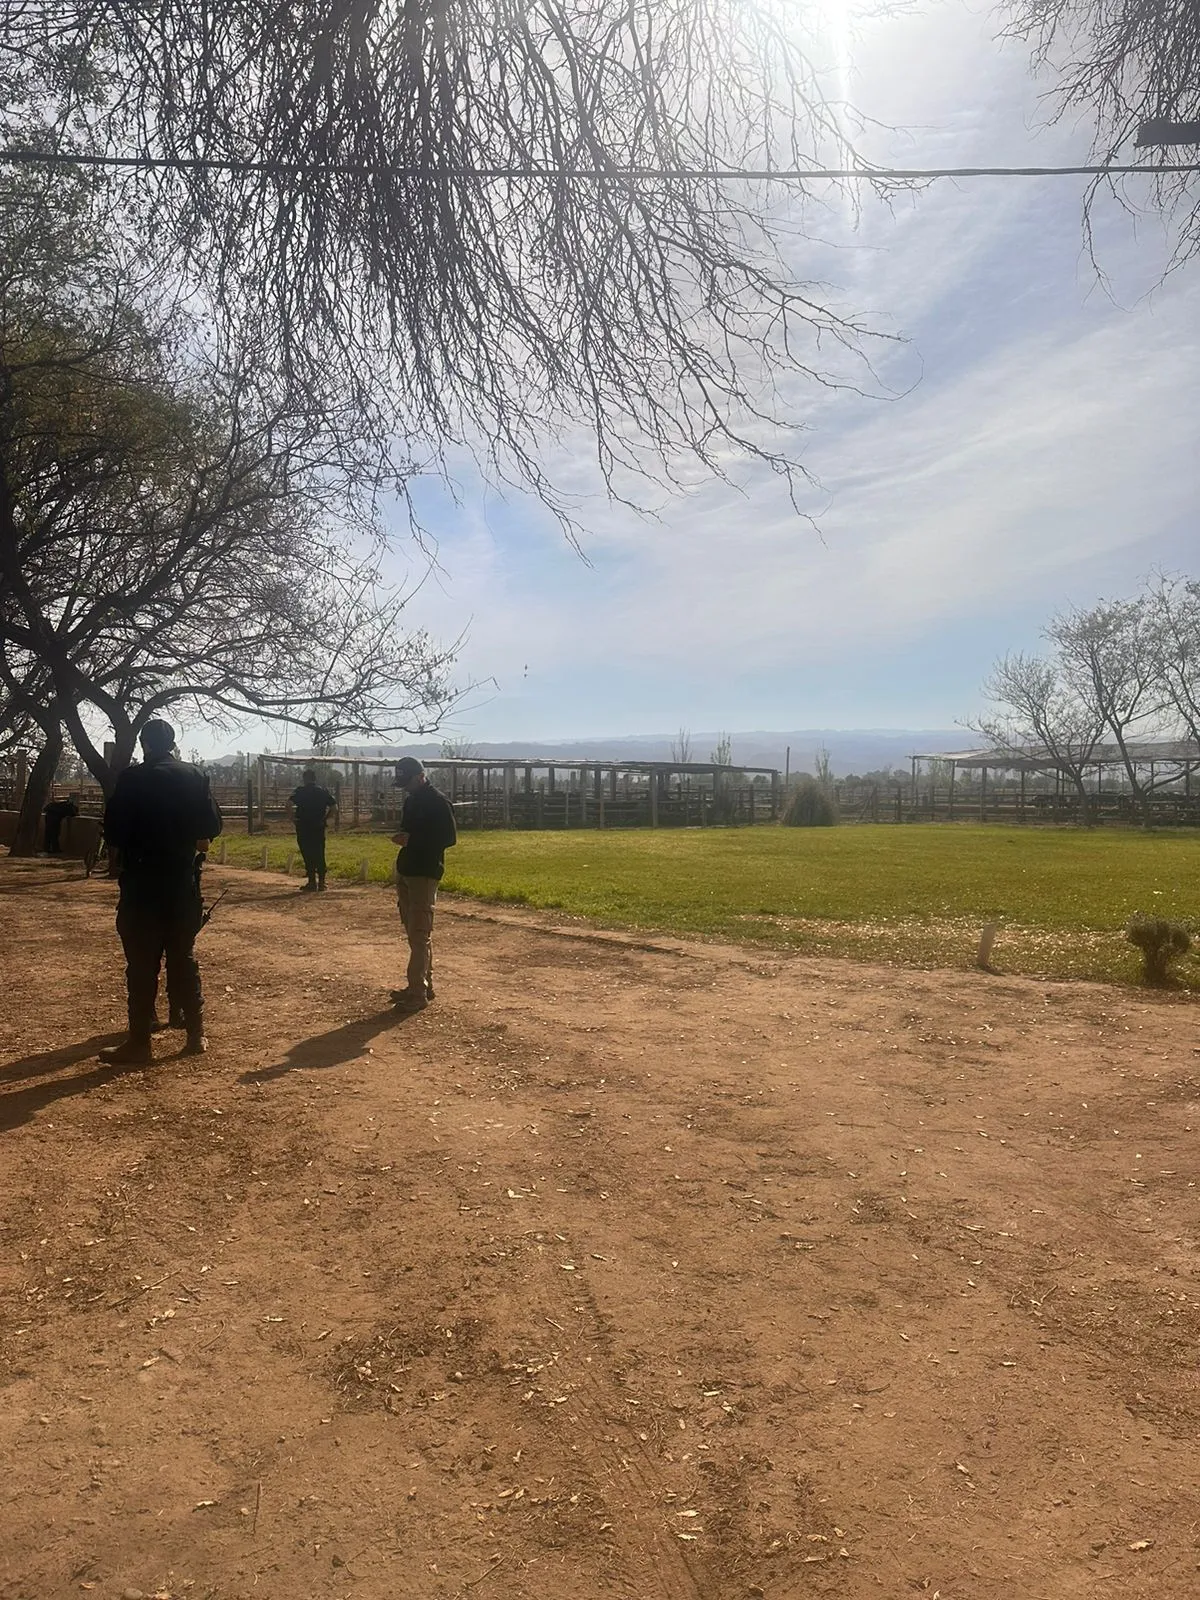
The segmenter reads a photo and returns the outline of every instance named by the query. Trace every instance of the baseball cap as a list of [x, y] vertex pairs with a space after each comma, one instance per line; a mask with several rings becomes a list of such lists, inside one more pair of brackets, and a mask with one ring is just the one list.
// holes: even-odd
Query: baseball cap
[[394, 785], [401, 785], [406, 784], [416, 777], [424, 772], [423, 764], [414, 757], [405, 757], [396, 763], [394, 771]]
[[165, 719], [151, 719], [142, 728], [139, 738], [144, 750], [164, 751], [169, 750], [175, 745], [176, 731]]

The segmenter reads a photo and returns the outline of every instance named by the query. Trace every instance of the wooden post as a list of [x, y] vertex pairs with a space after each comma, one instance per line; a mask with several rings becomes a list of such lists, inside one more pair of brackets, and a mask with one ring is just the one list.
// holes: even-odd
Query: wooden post
[[255, 807], [253, 779], [247, 774], [246, 783], [246, 803], [247, 831], [249, 835], [254, 833], [254, 815]]
[[269, 859], [269, 847], [264, 844], [262, 848], [261, 857], [261, 869], [267, 870]]
[[1027, 774], [1025, 768], [1022, 767], [1020, 773], [1019, 816], [1020, 822], [1024, 823], [1026, 819], [1025, 815], [1026, 799], [1026, 788]]
[[543, 787], [539, 786], [536, 795], [536, 825], [539, 830], [544, 829], [545, 825], [545, 793]]
[[596, 774], [596, 794], [598, 827], [602, 830], [606, 827], [605, 810], [605, 798], [603, 780], [601, 771], [597, 767]]
[[511, 764], [506, 763], [502, 769], [503, 777], [503, 823], [506, 828], [511, 827], [511, 811], [513, 768]]
[[356, 830], [359, 826], [360, 812], [360, 763], [356, 761], [352, 765], [351, 774], [353, 826]]
[[580, 827], [586, 827], [588, 819], [587, 808], [587, 790], [588, 770], [585, 765], [581, 765], [579, 770], [580, 820]]
[[259, 824], [265, 829], [266, 823], [266, 764], [265, 757], [261, 755], [257, 758]]
[[755, 819], [755, 786], [752, 779], [748, 789], [748, 821], [750, 825], [754, 825]]
[[652, 768], [649, 775], [650, 783], [650, 825], [653, 829], [658, 827], [658, 772]]
[[777, 821], [779, 816], [780, 794], [780, 775], [778, 770], [773, 770], [771, 777], [771, 821]]
[[948, 820], [952, 822], [955, 818], [955, 795], [957, 763], [951, 761], [950, 768], [948, 795]]
[[219, 839], [216, 858], [218, 864], [224, 865], [226, 861], [226, 846], [227, 842], [224, 836]]
[[986, 821], [987, 815], [987, 765], [982, 765], [980, 771], [981, 775], [980, 782], [980, 821]]

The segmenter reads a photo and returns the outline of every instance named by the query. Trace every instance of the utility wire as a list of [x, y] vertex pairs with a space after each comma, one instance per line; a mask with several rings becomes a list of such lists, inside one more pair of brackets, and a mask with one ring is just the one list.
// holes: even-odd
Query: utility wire
[[1090, 176], [1185, 173], [1200, 173], [1200, 162], [1009, 167], [983, 166], [920, 168], [672, 168], [634, 167], [605, 169], [528, 166], [454, 168], [434, 166], [359, 165], [351, 163], [292, 164], [267, 161], [241, 161], [210, 158], [100, 155], [18, 148], [0, 152], [0, 162], [21, 165], [69, 165], [104, 168], [207, 172], [280, 177], [299, 177], [323, 174], [368, 178], [406, 178], [441, 181], [448, 178], [509, 179], [539, 179], [577, 181], [658, 181], [700, 179], [732, 179], [748, 181], [799, 182], [820, 180], [913, 181], [948, 178]]

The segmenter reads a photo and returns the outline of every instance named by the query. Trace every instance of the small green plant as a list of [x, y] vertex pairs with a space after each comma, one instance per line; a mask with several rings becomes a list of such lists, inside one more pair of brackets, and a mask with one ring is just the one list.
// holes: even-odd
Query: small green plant
[[1149, 986], [1161, 987], [1171, 983], [1169, 968], [1171, 962], [1189, 951], [1191, 944], [1190, 935], [1182, 925], [1160, 918], [1137, 916], [1130, 921], [1125, 937], [1141, 951], [1144, 965], [1143, 980]]
[[782, 819], [785, 826], [798, 827], [826, 827], [835, 825], [839, 820], [836, 798], [831, 788], [816, 779], [805, 777], [797, 782], [788, 800]]

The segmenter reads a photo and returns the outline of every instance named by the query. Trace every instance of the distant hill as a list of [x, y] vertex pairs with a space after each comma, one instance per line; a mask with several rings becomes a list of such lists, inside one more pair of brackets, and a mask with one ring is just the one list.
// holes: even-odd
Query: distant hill
[[[840, 776], [895, 767], [907, 770], [911, 754], [971, 748], [972, 736], [961, 729], [861, 730], [813, 729], [806, 730], [733, 732], [732, 755], [734, 764], [784, 768], [788, 745], [791, 749], [791, 772], [813, 771], [819, 749], [828, 750], [833, 773]], [[528, 740], [512, 742], [470, 742], [470, 755], [498, 759], [536, 758], [566, 760], [576, 757], [589, 762], [614, 760], [669, 761], [677, 735], [664, 734], [568, 740]], [[349, 756], [397, 758], [406, 753], [427, 761], [442, 753], [439, 741], [407, 744], [339, 744], [338, 752]], [[691, 733], [691, 760], [706, 761], [719, 736], [713, 730]]]

